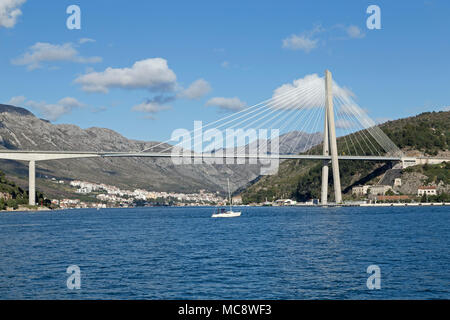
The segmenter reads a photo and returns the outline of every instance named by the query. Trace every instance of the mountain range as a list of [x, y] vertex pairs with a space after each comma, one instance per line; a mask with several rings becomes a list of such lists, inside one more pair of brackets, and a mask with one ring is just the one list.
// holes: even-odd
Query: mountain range
[[[58, 179], [75, 179], [108, 184], [128, 189], [143, 188], [148, 190], [182, 192], [187, 193], [196, 192], [202, 189], [210, 191], [224, 193], [227, 189], [227, 178], [229, 178], [232, 190], [242, 188], [260, 176], [260, 164], [232, 164], [228, 165], [210, 164], [192, 164], [174, 165], [170, 158], [89, 158], [85, 159], [41, 161], [36, 164], [37, 187], [49, 197], [59, 192], [53, 188], [51, 184], [45, 184], [38, 182], [53, 178]], [[73, 124], [54, 124], [44, 119], [40, 119], [26, 109], [8, 105], [0, 105], [0, 149], [54, 151], [137, 152], [160, 143], [155, 141], [142, 141], [129, 139], [110, 129], [94, 127], [83, 129]], [[304, 151], [306, 147], [320, 142], [322, 134], [318, 133], [311, 135], [299, 132], [293, 132], [279, 138], [285, 142], [279, 151], [296, 153]], [[28, 171], [26, 163], [15, 161], [0, 160], [0, 169], [22, 186], [27, 188], [27, 177]], [[158, 146], [159, 150], [169, 147], [171, 145], [163, 144]]]

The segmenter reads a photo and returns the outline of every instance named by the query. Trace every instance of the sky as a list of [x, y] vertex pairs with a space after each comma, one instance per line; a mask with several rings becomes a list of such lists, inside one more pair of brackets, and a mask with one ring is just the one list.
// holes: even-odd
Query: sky
[[[27, 108], [38, 116], [57, 124], [70, 123], [84, 128], [103, 127], [117, 131], [128, 138], [150, 141], [166, 141], [177, 127], [192, 130], [195, 119], [207, 123], [272, 97], [277, 88], [314, 74], [323, 76], [325, 68], [331, 70], [336, 81], [353, 92], [359, 105], [376, 121], [401, 118], [427, 111], [450, 110], [450, 26], [447, 20], [450, 15], [450, 2], [446, 0], [390, 1], [263, 1], [202, 1], [152, 1], [130, 0], [126, 1], [0, 0], [0, 102]], [[370, 4], [380, 7], [381, 29], [368, 29], [366, 21], [372, 15], [366, 11]], [[67, 23], [74, 11], [66, 11], [73, 4], [80, 8], [80, 29], [69, 29]]]

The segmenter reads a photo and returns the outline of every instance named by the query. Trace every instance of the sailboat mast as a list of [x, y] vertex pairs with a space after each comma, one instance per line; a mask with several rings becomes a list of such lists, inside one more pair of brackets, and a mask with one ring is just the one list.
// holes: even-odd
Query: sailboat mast
[[229, 182], [229, 178], [227, 178], [228, 185], [229, 201], [230, 207], [230, 211], [232, 211], [232, 205], [231, 201], [232, 203], [230, 188]]

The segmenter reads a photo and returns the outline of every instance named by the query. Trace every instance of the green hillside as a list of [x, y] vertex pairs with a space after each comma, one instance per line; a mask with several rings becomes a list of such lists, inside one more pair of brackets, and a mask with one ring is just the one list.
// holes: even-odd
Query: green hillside
[[[295, 160], [297, 161], [285, 161], [281, 163], [277, 174], [263, 177], [242, 193], [243, 203], [249, 203], [269, 201], [282, 198], [289, 198], [301, 201], [320, 197], [321, 177], [321, 161]], [[450, 112], [427, 112], [414, 117], [390, 121], [379, 126], [393, 142], [404, 151], [416, 150], [428, 155], [435, 155], [450, 148]], [[340, 175], [344, 198], [349, 196], [352, 186], [368, 183], [381, 175], [393, 165], [389, 162], [340, 161]], [[337, 142], [339, 154], [345, 155], [347, 150], [352, 150], [364, 143], [361, 134], [357, 132], [348, 136], [339, 138]], [[332, 201], [334, 197], [332, 181], [332, 176], [330, 173], [329, 186], [329, 196]], [[321, 145], [312, 148], [310, 154], [320, 154], [322, 149]], [[371, 154], [366, 148], [366, 155]], [[381, 148], [375, 151], [381, 153]]]
[[443, 183], [446, 185], [450, 185], [450, 162], [443, 162], [445, 163], [431, 165], [415, 166], [404, 169], [405, 172], [417, 172], [427, 176], [428, 180], [425, 182], [428, 184], [432, 183], [436, 184]]
[[417, 150], [423, 152], [428, 155], [437, 155], [439, 151], [449, 150], [450, 142], [450, 111], [445, 112], [427, 112], [413, 117], [391, 121], [381, 125], [381, 129], [394, 141], [399, 148], [406, 150]]
[[[0, 170], [0, 210], [4, 210], [8, 207], [10, 208], [17, 209], [21, 205], [28, 205], [28, 191], [23, 190], [23, 189], [7, 179], [4, 173]], [[41, 193], [37, 192], [36, 195], [37, 202], [45, 205], [49, 205], [48, 201], [44, 197]]]

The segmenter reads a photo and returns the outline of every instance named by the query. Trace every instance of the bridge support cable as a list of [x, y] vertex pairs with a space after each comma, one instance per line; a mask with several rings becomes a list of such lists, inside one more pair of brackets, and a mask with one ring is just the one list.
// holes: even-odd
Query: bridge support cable
[[[296, 136], [296, 137], [288, 151], [289, 154], [296, 150], [299, 142], [300, 142], [307, 131], [314, 133], [314, 127], [309, 127], [315, 123], [315, 119], [314, 112], [321, 108], [320, 103], [323, 99], [319, 88], [312, 86], [308, 96], [298, 98], [297, 104], [292, 107], [298, 109], [297, 117], [292, 117], [289, 121], [284, 123], [279, 129], [280, 133], [286, 132], [280, 142], [280, 147], [282, 147], [286, 141]], [[308, 148], [309, 143], [308, 143], [302, 148], [305, 152]], [[276, 127], [279, 121], [271, 125], [271, 128]], [[295, 126], [290, 127], [293, 123]], [[310, 134], [308, 138], [312, 138]]]
[[[354, 151], [354, 155], [358, 155], [358, 152], [356, 148], [356, 144], [352, 137], [353, 133], [350, 126], [346, 126], [342, 129], [344, 132], [343, 137], [347, 142], [347, 137], [349, 141], [350, 139], [351, 147], [352, 147]], [[352, 152], [350, 147], [348, 147], [349, 156], [350, 155], [352, 155]]]
[[[308, 107], [305, 107], [305, 104], [314, 104], [314, 101], [317, 101], [320, 97], [320, 91], [315, 88], [311, 93], [309, 97], [304, 104], [293, 107], [298, 109], [298, 117], [292, 117], [290, 121], [283, 124], [279, 129], [280, 133], [286, 132], [285, 136], [280, 140], [280, 148], [283, 144], [292, 133], [297, 136], [297, 137], [292, 144], [290, 149], [288, 153], [290, 153], [297, 148], [299, 142], [300, 142], [308, 128], [313, 118], [312, 113], [307, 111], [312, 108]], [[308, 114], [309, 117], [301, 125], [300, 123], [304, 118], [304, 114]], [[274, 126], [275, 129], [278, 122], [271, 125], [271, 130]], [[306, 151], [308, 148], [306, 144], [302, 151]], [[315, 110], [320, 109], [320, 105], [314, 108]], [[288, 126], [294, 123], [293, 128]], [[311, 133], [315, 132], [313, 130]], [[309, 138], [312, 136], [310, 134]], [[296, 126], [300, 125], [301, 127]]]
[[[226, 117], [227, 121], [216, 126], [210, 129], [217, 129], [221, 128], [231, 130], [231, 129], [247, 127], [252, 124], [258, 123], [260, 121], [275, 113], [283, 109], [279, 109], [283, 105], [293, 103], [297, 98], [300, 95], [306, 90], [302, 88], [300, 89], [297, 88], [294, 92], [290, 91], [290, 94], [276, 99], [272, 99], [269, 103], [263, 105], [258, 108], [257, 113], [250, 115], [250, 114], [255, 112], [255, 110], [249, 112], [245, 114], [241, 114], [236, 118], [230, 118], [230, 116]], [[194, 140], [194, 145], [191, 146], [193, 150], [199, 146], [199, 144], [203, 142], [200, 137], [202, 133], [196, 132], [194, 130], [190, 132], [194, 134], [193, 139], [190, 137], [189, 141]], [[164, 149], [162, 152], [166, 152], [173, 148], [173, 146]], [[205, 128], [210, 125], [206, 125], [202, 127]], [[248, 123], [251, 119], [252, 123]], [[236, 120], [241, 120], [237, 123]], [[199, 142], [195, 142], [197, 140]]]
[[336, 98], [342, 106], [343, 112], [350, 116], [354, 117], [360, 126], [359, 130], [366, 131], [373, 138], [368, 141], [373, 141], [382, 148], [382, 151], [388, 155], [393, 156], [401, 156], [403, 155], [401, 151], [383, 131], [379, 127], [363, 110], [353, 99], [350, 95], [344, 95], [340, 93], [336, 96]]
[[[297, 117], [305, 108], [295, 104], [301, 94], [310, 97], [315, 97], [319, 94], [310, 88], [305, 88], [296, 96], [288, 101], [279, 101], [279, 103], [271, 106], [272, 110], [269, 114], [275, 113], [272, 117], [265, 119], [267, 117], [262, 117], [242, 127], [243, 130], [252, 127], [252, 129], [264, 129], [268, 131], [275, 129], [279, 130], [280, 133], [292, 124]], [[261, 152], [262, 141], [258, 138], [254, 143], [257, 143], [256, 149], [256, 155]], [[245, 153], [246, 144], [237, 147], [237, 154]], [[249, 146], [253, 141], [248, 141]], [[277, 101], [280, 99], [274, 99]]]
[[[349, 138], [350, 137], [348, 137], [351, 132], [350, 133], [349, 128], [345, 127], [341, 128], [341, 132], [343, 132], [342, 137], [342, 138], [344, 141], [346, 147], [347, 153], [344, 152], [346, 151], [341, 151], [342, 153], [342, 155], [351, 155], [351, 152], [350, 147], [348, 142]], [[338, 118], [337, 111], [335, 111], [336, 115], [336, 118]]]
[[321, 108], [317, 108], [316, 107], [317, 111], [316, 117], [314, 121], [314, 126], [311, 131], [311, 133], [308, 138], [307, 145], [306, 143], [307, 154], [312, 154], [313, 148], [312, 150], [313, 145], [312, 138], [312, 134], [317, 132], [321, 131], [320, 127], [320, 123], [323, 118], [323, 110], [325, 110], [324, 106], [319, 107]]
[[[361, 151], [361, 155], [365, 155], [370, 154], [375, 155], [376, 153], [380, 154], [376, 147], [373, 144], [370, 138], [365, 133], [366, 129], [360, 125], [357, 119], [353, 113], [341, 112], [341, 118], [339, 117], [339, 113], [336, 109], [336, 115], [342, 122], [341, 126], [346, 127], [346, 126], [354, 129], [354, 132], [349, 136], [354, 135], [355, 139], [360, 147]], [[366, 150], [363, 146], [364, 143], [367, 148]], [[338, 98], [336, 101], [340, 101]], [[359, 134], [359, 139], [358, 137]]]
[[[336, 101], [341, 107], [342, 111], [338, 112], [344, 125], [348, 127], [354, 131], [349, 135], [354, 137], [356, 141], [359, 145], [361, 150], [361, 155], [368, 155], [377, 153], [380, 155], [379, 149], [380, 147], [384, 150], [381, 144], [376, 142], [378, 140], [373, 140], [379, 148], [377, 148], [372, 141], [373, 138], [369, 131], [369, 135], [366, 134], [367, 128], [365, 125], [361, 124], [354, 112], [350, 112], [349, 110], [352, 110], [356, 107], [350, 107], [346, 104], [338, 97], [336, 97]], [[367, 149], [362, 146], [362, 143], [366, 145]]]
[[[292, 131], [297, 136], [291, 145], [289, 149], [289, 153], [293, 153], [297, 150], [304, 152], [308, 151], [309, 147], [309, 141], [301, 148], [296, 149], [303, 140], [304, 142], [305, 135], [309, 133], [308, 141], [311, 138], [315, 131], [310, 126], [314, 124], [318, 115], [316, 112], [324, 107], [320, 103], [321, 99], [321, 94], [320, 90], [316, 90], [316, 95], [309, 100], [305, 102], [311, 106], [303, 108], [307, 111], [302, 115], [302, 119], [298, 119], [301, 120], [295, 122], [299, 124], [299, 127], [294, 127]], [[303, 123], [299, 123], [304, 119]], [[283, 142], [280, 142], [281, 147]]]
[[297, 149], [298, 142], [303, 133], [299, 128], [301, 125], [307, 112], [307, 108], [302, 108], [295, 119], [292, 126], [293, 130], [291, 132], [287, 132], [280, 141], [280, 146], [283, 146], [292, 136], [296, 137], [293, 143], [292, 142], [287, 153], [289, 154], [293, 153], [293, 151]]
[[[283, 102], [291, 98], [302, 90], [298, 88], [294, 88], [289, 90], [278, 97], [279, 101], [275, 101], [273, 97], [239, 111], [204, 125], [203, 126], [204, 129], [210, 127], [219, 128], [231, 123], [237, 120], [244, 118], [244, 119], [250, 114], [262, 109], [263, 110], [269, 106], [273, 105], [276, 102]], [[145, 152], [167, 144], [173, 140], [170, 139], [139, 151], [140, 152]], [[188, 132], [195, 135], [194, 129]]]
[[[296, 117], [295, 115], [301, 111], [301, 107], [297, 108], [295, 107], [288, 109], [283, 108], [279, 108], [278, 111], [274, 106], [273, 110], [278, 112], [273, 116], [265, 120], [261, 123], [257, 123], [263, 118], [256, 120], [249, 124], [245, 125], [242, 129], [244, 130], [254, 125], [253, 129], [262, 129], [271, 130], [276, 128], [281, 132], [287, 126], [291, 124]], [[244, 151], [245, 152], [246, 145], [238, 146], [238, 150], [237, 154]], [[259, 150], [259, 139], [256, 140], [258, 144], [256, 153], [258, 154]], [[279, 127], [278, 127], [283, 121], [285, 123]], [[249, 145], [251, 142], [249, 140]], [[295, 102], [295, 100], [292, 101]]]

